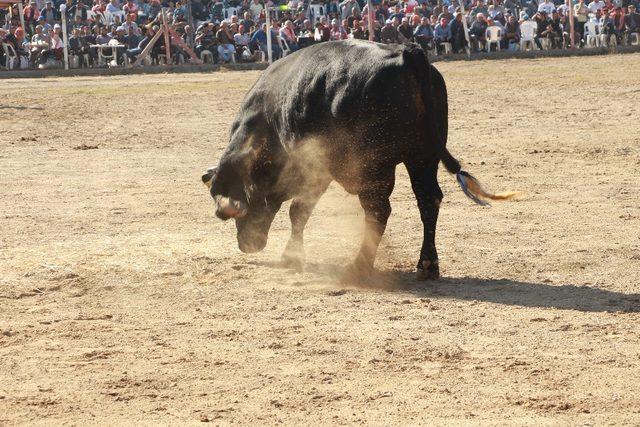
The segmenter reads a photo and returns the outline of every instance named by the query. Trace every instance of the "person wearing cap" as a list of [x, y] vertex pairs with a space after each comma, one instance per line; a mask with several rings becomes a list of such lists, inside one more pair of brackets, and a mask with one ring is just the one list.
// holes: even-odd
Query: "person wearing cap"
[[384, 25], [381, 30], [381, 42], [387, 44], [398, 43], [398, 34], [395, 28], [392, 24], [392, 19], [387, 19]]

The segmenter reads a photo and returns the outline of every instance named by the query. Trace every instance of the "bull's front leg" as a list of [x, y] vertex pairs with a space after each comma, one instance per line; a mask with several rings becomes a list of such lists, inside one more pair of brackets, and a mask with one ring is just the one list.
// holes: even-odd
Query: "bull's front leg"
[[358, 254], [352, 265], [348, 267], [343, 278], [344, 282], [352, 282], [361, 280], [371, 274], [374, 264], [376, 253], [386, 226], [391, 210], [389, 198], [393, 190], [395, 179], [395, 167], [382, 179], [379, 179], [372, 182], [368, 182], [366, 187], [358, 195], [360, 202], [365, 214], [365, 231], [362, 243]]
[[291, 236], [282, 255], [282, 262], [283, 266], [300, 271], [302, 270], [305, 262], [305, 258], [303, 240], [304, 229], [321, 195], [325, 192], [328, 184], [323, 184], [306, 194], [293, 199], [289, 211], [292, 228]]

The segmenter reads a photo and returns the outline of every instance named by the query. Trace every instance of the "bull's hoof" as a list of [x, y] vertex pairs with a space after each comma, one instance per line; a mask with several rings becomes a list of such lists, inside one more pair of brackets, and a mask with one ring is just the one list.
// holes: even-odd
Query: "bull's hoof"
[[284, 252], [281, 258], [281, 265], [285, 268], [291, 269], [299, 272], [303, 271], [305, 263], [304, 256], [300, 254], [290, 253]]
[[431, 281], [440, 279], [439, 265], [437, 260], [432, 261], [428, 260], [424, 260], [419, 263], [417, 270], [417, 280], [422, 281]]
[[341, 277], [340, 283], [345, 284], [362, 284], [366, 282], [370, 278], [373, 271], [371, 267], [366, 266], [362, 266], [354, 263], [346, 267]]

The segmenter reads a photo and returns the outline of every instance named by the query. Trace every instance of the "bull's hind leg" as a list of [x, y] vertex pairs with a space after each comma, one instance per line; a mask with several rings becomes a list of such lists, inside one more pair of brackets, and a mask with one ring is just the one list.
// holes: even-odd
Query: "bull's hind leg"
[[423, 241], [417, 268], [417, 276], [418, 280], [434, 280], [439, 278], [439, 268], [438, 257], [435, 244], [435, 239], [436, 227], [440, 204], [443, 196], [442, 192], [437, 181], [437, 173], [439, 160], [435, 159], [423, 164], [406, 164], [407, 168], [420, 212], [421, 219], [423, 223]]
[[354, 262], [347, 270], [342, 281], [349, 282], [357, 281], [367, 276], [372, 272], [376, 254], [379, 244], [386, 228], [387, 222], [391, 212], [391, 206], [389, 200], [391, 194], [395, 183], [395, 166], [384, 173], [384, 176], [375, 178], [370, 181], [366, 179], [367, 185], [358, 194], [359, 199], [365, 214], [365, 231], [362, 243], [358, 254]]
[[319, 185], [319, 187], [308, 193], [294, 198], [290, 206], [289, 212], [292, 228], [291, 236], [282, 255], [282, 264], [286, 267], [298, 270], [302, 270], [305, 262], [305, 258], [303, 240], [303, 235], [304, 229], [313, 210], [319, 199], [326, 190], [329, 183]]

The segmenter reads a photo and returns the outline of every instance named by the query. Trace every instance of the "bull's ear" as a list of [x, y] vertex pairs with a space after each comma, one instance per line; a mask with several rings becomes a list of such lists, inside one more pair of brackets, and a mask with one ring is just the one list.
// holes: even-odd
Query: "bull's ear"
[[216, 176], [217, 172], [217, 167], [211, 167], [206, 170], [206, 171], [202, 176], [201, 178], [204, 184], [205, 184], [210, 190], [212, 185], [213, 181]]

